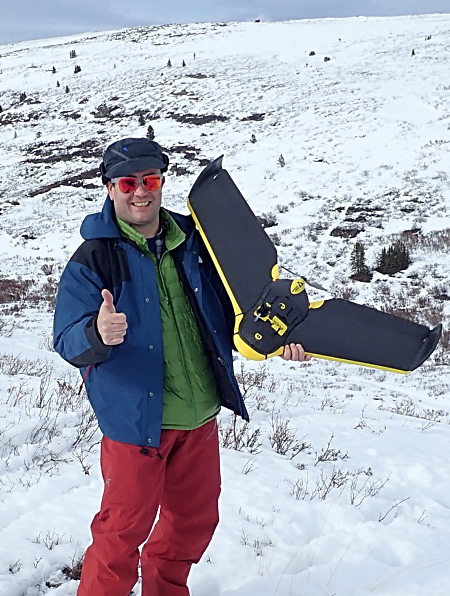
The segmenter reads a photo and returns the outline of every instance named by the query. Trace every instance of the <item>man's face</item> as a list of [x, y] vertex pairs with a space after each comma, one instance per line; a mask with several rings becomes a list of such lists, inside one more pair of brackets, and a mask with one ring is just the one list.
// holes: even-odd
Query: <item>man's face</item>
[[[149, 191], [144, 188], [143, 184], [139, 184], [134, 193], [124, 193], [120, 191], [117, 183], [108, 182], [107, 187], [110, 198], [114, 202], [115, 214], [122, 220], [127, 223], [140, 232], [147, 238], [155, 236], [159, 230], [159, 211], [161, 206], [162, 188], [165, 180], [163, 177], [160, 189], [156, 191]], [[151, 168], [144, 171], [138, 172], [134, 172], [132, 176], [139, 177], [151, 174], [161, 174], [161, 170], [155, 168]]]

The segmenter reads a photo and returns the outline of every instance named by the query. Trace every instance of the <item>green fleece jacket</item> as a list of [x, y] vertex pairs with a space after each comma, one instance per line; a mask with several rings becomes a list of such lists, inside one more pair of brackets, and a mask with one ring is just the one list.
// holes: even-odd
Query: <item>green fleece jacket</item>
[[169, 225], [165, 233], [165, 242], [166, 250], [158, 263], [154, 254], [150, 251], [146, 238], [140, 233], [116, 216], [117, 224], [123, 236], [133, 241], [146, 256], [154, 262], [157, 274], [157, 283], [160, 301], [163, 338], [164, 361], [163, 418], [162, 428], [189, 430], [195, 429], [213, 419], [220, 412], [220, 403], [216, 383], [209, 360], [205, 352], [193, 311], [180, 280], [170, 251], [180, 245], [185, 239], [185, 235], [173, 219], [165, 210], [161, 208], [161, 217], [167, 221]]

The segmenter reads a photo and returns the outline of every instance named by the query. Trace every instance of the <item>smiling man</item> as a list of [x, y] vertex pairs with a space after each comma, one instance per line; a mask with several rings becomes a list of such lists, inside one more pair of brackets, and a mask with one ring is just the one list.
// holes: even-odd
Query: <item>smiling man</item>
[[[102, 431], [101, 460], [104, 488], [101, 508], [91, 524], [93, 542], [86, 552], [78, 596], [128, 596], [138, 578], [139, 561], [142, 569], [142, 596], [188, 596], [187, 579], [192, 564], [198, 562], [209, 543], [218, 522], [218, 501], [220, 490], [219, 444], [216, 417], [223, 405], [247, 420], [248, 416], [233, 370], [232, 339], [234, 316], [229, 299], [191, 218], [161, 208], [162, 192], [169, 160], [157, 143], [143, 138], [126, 138], [107, 147], [100, 169], [108, 194], [101, 213], [87, 216], [80, 228], [84, 241], [67, 264], [60, 281], [54, 321], [54, 347], [66, 361], [81, 369], [87, 392]], [[305, 360], [301, 346], [292, 345], [285, 350], [285, 360]], [[159, 520], [153, 526], [159, 508]]]

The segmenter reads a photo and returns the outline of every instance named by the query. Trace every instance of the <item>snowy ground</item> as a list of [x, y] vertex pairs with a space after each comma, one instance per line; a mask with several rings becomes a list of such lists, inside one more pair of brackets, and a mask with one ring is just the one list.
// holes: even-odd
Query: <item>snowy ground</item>
[[[324, 285], [333, 294], [382, 308], [392, 306], [431, 326], [443, 321], [447, 332], [449, 313], [450, 180], [448, 173], [450, 138], [450, 16], [334, 19], [281, 23], [203, 24], [138, 29], [0, 46], [0, 458], [0, 596], [74, 596], [77, 584], [69, 571], [90, 542], [89, 523], [99, 505], [102, 486], [98, 463], [98, 434], [84, 394], [78, 395], [79, 377], [51, 349], [52, 300], [61, 269], [81, 240], [77, 229], [85, 215], [99, 210], [105, 195], [95, 171], [105, 145], [123, 136], [143, 136], [150, 123], [174, 164], [165, 187], [165, 205], [186, 212], [186, 196], [205, 160], [225, 154], [224, 164], [258, 215], [267, 214], [278, 224], [267, 229], [278, 246], [280, 263]], [[299, 366], [276, 359], [263, 366], [235, 361], [253, 418], [235, 445], [227, 432], [232, 419], [226, 410], [221, 415], [223, 476], [221, 524], [203, 560], [190, 574], [191, 596], [371, 596], [448, 596], [450, 580], [449, 402], [448, 337], [423, 367], [407, 377], [318, 360]], [[350, 281], [350, 255], [356, 239], [365, 244], [368, 265], [374, 267], [381, 248], [400, 238], [407, 242], [413, 261], [408, 270], [390, 277], [375, 273], [371, 284]], [[325, 298], [322, 292], [309, 291], [312, 300]]]

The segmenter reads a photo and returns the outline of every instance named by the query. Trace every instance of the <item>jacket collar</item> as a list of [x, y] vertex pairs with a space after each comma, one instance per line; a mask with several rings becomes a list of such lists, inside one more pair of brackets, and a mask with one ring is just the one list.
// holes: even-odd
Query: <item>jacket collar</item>
[[[172, 250], [181, 244], [186, 239], [186, 234], [182, 231], [168, 211], [161, 207], [160, 215], [161, 227], [159, 235], [164, 233], [164, 241], [167, 249]], [[116, 218], [117, 225], [121, 231], [121, 235], [129, 239], [135, 243], [143, 253], [149, 255], [148, 241], [140, 232], [136, 230], [130, 225], [118, 218]]]
[[107, 196], [101, 212], [86, 216], [81, 226], [80, 233], [84, 240], [89, 240], [103, 238], [112, 238], [121, 237], [120, 231], [115, 220], [115, 214], [113, 206], [113, 202], [107, 194]]

